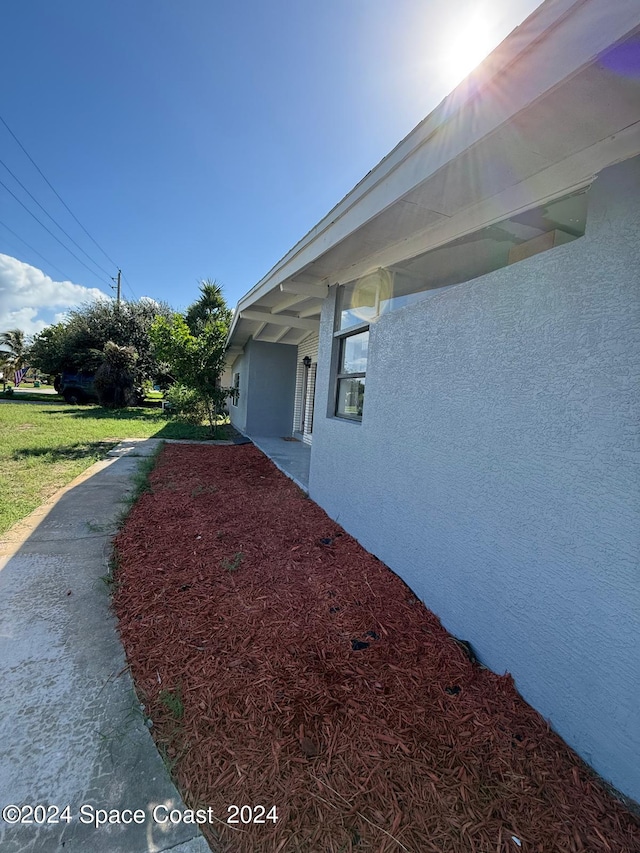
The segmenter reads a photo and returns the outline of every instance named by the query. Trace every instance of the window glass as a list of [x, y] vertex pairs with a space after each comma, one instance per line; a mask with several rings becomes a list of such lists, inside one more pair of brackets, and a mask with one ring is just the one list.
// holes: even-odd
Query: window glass
[[369, 336], [369, 330], [346, 337], [342, 339], [341, 355], [339, 372], [340, 374], [351, 373], [365, 373], [367, 368], [367, 359]]
[[338, 389], [336, 414], [345, 417], [357, 419], [362, 418], [365, 380], [362, 376], [361, 378], [347, 378], [338, 380]]
[[429, 298], [437, 290], [470, 281], [527, 258], [532, 254], [563, 245], [584, 235], [586, 226], [588, 193], [581, 189], [574, 194], [526, 211], [458, 238], [444, 245], [401, 261], [386, 269], [379, 268], [341, 287], [336, 323], [336, 331], [347, 330], [355, 326], [374, 323], [384, 314]]
[[358, 287], [358, 282], [353, 282], [341, 288], [341, 306], [338, 329], [345, 329], [353, 326], [372, 321], [376, 317], [377, 297], [376, 288], [372, 286], [364, 286]]
[[337, 328], [341, 330], [375, 321], [384, 311], [392, 293], [392, 276], [387, 270], [379, 269], [360, 278], [342, 287], [340, 291], [340, 301]]
[[233, 383], [233, 387], [231, 390], [231, 399], [232, 405], [237, 406], [239, 398], [240, 376], [240, 372], [234, 373]]

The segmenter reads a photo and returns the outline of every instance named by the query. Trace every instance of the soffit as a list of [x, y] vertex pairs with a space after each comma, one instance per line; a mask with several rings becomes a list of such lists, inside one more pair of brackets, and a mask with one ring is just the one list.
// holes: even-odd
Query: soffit
[[[585, 70], [510, 122], [491, 133], [418, 186], [305, 269], [307, 274], [330, 279], [331, 283], [342, 282], [349, 277], [349, 267], [355, 267], [364, 257], [381, 254], [384, 248], [423, 232], [425, 239], [424, 250], [429, 249], [429, 233], [446, 219], [452, 220], [462, 212], [498, 195], [507, 189], [522, 184], [532, 177], [640, 121], [640, 80], [622, 77], [599, 65]], [[541, 198], [518, 199], [519, 208], [538, 203]], [[515, 211], [496, 208], [496, 216], [507, 217]], [[587, 183], [594, 175], [587, 170], [583, 177]], [[598, 170], [611, 164], [603, 161]]]
[[[614, 161], [615, 146], [606, 148], [607, 157], [584, 157], [584, 175], [575, 164], [581, 152], [593, 148], [640, 121], [640, 80], [614, 71], [606, 55], [554, 87], [509, 120], [495, 126], [506, 103], [515, 96], [516, 78], [497, 78], [467, 110], [442, 124], [432, 142], [414, 151], [403, 166], [410, 190], [376, 211], [370, 198], [361, 203], [371, 206], [371, 217], [333, 245], [328, 232], [314, 238], [312, 251], [301, 252], [298, 265], [291, 262], [252, 298], [253, 290], [238, 305], [271, 313], [286, 294], [280, 291], [280, 284], [319, 282], [330, 284], [347, 282], [352, 273], [364, 274], [368, 258], [375, 269], [387, 248], [393, 247], [396, 257], [402, 257], [402, 244], [413, 253], [435, 246], [444, 228], [452, 240], [469, 232], [469, 211], [496, 199], [494, 222], [545, 201], [540, 194], [545, 183], [536, 177], [551, 172], [556, 195], [592, 179], [594, 174]], [[233, 341], [242, 344], [255, 333], [265, 339], [294, 342], [293, 337], [272, 325], [245, 320], [239, 315], [234, 323]], [[279, 316], [320, 320], [321, 299], [303, 299], [285, 309]], [[488, 131], [472, 145], [452, 156], [434, 171], [439, 149], [452, 155], [458, 139], [480, 134], [485, 127]], [[558, 184], [558, 170], [564, 161], [571, 162], [564, 187]], [[636, 32], [625, 43], [638, 41]], [[384, 198], [383, 184], [375, 191]], [[501, 195], [510, 197], [505, 207]], [[458, 219], [461, 230], [455, 233]]]

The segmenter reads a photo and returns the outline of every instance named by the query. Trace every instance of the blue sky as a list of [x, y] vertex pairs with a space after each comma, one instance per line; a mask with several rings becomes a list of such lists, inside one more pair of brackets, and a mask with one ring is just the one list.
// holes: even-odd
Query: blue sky
[[[220, 281], [231, 306], [248, 290], [448, 93], [456, 81], [444, 67], [454, 51], [456, 34], [475, 33], [475, 42], [498, 43], [538, 5], [537, 0], [293, 0], [56, 0], [3, 0], [0, 114], [78, 219], [125, 274], [124, 296], [152, 296], [182, 309], [197, 296], [198, 281], [206, 276]], [[105, 269], [94, 275], [56, 242], [0, 184], [0, 220], [33, 248], [28, 248], [0, 224], [0, 329], [17, 325], [32, 333], [62, 315], [71, 306], [105, 291], [116, 269], [64, 209], [0, 122], [0, 159], [88, 254]], [[0, 179], [93, 270], [94, 265], [52, 224], [1, 164]]]

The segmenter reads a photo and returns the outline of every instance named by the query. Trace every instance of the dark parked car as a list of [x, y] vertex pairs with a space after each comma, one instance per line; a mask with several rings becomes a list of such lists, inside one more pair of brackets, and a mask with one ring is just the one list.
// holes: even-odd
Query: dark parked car
[[64, 398], [67, 403], [72, 404], [82, 404], [90, 402], [98, 402], [98, 398], [94, 384], [94, 374], [86, 374], [82, 373], [74, 374], [66, 372], [56, 377], [54, 387]]

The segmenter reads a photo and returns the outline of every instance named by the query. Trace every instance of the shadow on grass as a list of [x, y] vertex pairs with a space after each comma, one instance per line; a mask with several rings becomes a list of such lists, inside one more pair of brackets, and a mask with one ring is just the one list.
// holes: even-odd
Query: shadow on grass
[[167, 420], [166, 415], [158, 408], [142, 408], [138, 407], [120, 410], [116, 410], [95, 406], [66, 406], [62, 408], [46, 410], [45, 415], [63, 414], [71, 418], [81, 420], [100, 420], [123, 423], [130, 422], [135, 422], [158, 426], [148, 437], [160, 439], [190, 439], [194, 440], [225, 439], [235, 434], [235, 430], [227, 424], [217, 427], [216, 434], [212, 436], [209, 427], [192, 425], [176, 421]]
[[50, 403], [61, 403], [63, 400], [61, 396], [56, 394], [39, 394], [36, 392], [21, 392], [10, 395], [0, 392], [0, 399], [12, 402], [27, 402]]
[[82, 442], [46, 448], [41, 447], [16, 449], [11, 456], [17, 461], [28, 458], [44, 458], [49, 462], [53, 462], [75, 460], [90, 457], [102, 458], [114, 447], [117, 441], [96, 441], [94, 442]]
[[56, 409], [47, 409], [44, 413], [48, 415], [55, 414], [63, 414], [72, 418], [93, 420], [140, 421], [147, 422], [152, 421], [165, 422], [165, 417], [160, 409], [139, 407], [124, 409], [110, 409], [94, 405], [73, 406], [66, 404]]

